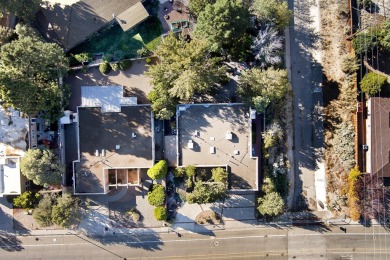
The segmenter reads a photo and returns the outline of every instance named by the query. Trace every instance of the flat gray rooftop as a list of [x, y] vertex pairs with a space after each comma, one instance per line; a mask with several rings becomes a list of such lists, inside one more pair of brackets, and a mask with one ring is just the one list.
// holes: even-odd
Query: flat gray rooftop
[[[228, 165], [229, 173], [229, 184], [231, 189], [257, 189], [257, 158], [252, 158], [251, 143], [251, 129], [249, 115], [249, 107], [241, 104], [206, 104], [200, 105], [184, 105], [178, 107], [178, 133], [179, 141], [178, 146], [179, 160], [178, 165], [184, 166], [189, 165]], [[192, 148], [188, 145], [189, 141], [193, 143]]]
[[[151, 109], [150, 105], [143, 105], [141, 106], [121, 106], [121, 112], [109, 113], [102, 113], [101, 107], [91, 108], [79, 107], [78, 111], [79, 123], [80, 163], [75, 163], [76, 193], [104, 193], [104, 187], [108, 182], [108, 178], [104, 176], [104, 169], [117, 168], [150, 168], [153, 164], [152, 122]], [[101, 156], [103, 148], [105, 151], [105, 157]], [[99, 152], [99, 156], [95, 155], [97, 149]]]

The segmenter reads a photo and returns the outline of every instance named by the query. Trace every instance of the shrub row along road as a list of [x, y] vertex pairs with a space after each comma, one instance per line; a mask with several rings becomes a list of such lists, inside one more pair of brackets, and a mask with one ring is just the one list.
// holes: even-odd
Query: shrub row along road
[[1, 259], [258, 259], [266, 257], [272, 259], [344, 259], [374, 259], [374, 256], [390, 256], [390, 248], [385, 246], [386, 239], [390, 240], [389, 234], [377, 227], [372, 228], [352, 227], [348, 226], [345, 233], [337, 227], [328, 228], [315, 226], [307, 226], [303, 228], [261, 228], [253, 230], [229, 231], [216, 231], [208, 234], [180, 233], [149, 234], [124, 236], [125, 235], [112, 235], [94, 239], [81, 236], [70, 235], [52, 236], [25, 236], [11, 239], [14, 243], [12, 247], [6, 247], [5, 243], [1, 244]]

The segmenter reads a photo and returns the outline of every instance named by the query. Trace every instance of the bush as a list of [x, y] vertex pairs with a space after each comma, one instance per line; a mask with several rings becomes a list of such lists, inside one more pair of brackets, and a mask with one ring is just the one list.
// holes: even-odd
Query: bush
[[146, 60], [145, 60], [147, 64], [150, 64], [152, 60], [150, 59], [152, 58], [146, 58]]
[[363, 53], [367, 51], [371, 51], [377, 46], [378, 42], [376, 29], [372, 29], [365, 33], [361, 33], [356, 36], [352, 41], [352, 44], [354, 49], [357, 54], [359, 53]]
[[273, 123], [267, 127], [266, 131], [262, 133], [262, 134], [264, 141], [264, 148], [267, 149], [278, 145], [279, 143], [283, 138], [283, 130], [279, 123], [275, 122]]
[[111, 65], [107, 62], [103, 62], [105, 63], [100, 64], [99, 69], [99, 71], [103, 74], [108, 74], [111, 70]]
[[185, 173], [188, 178], [192, 178], [195, 174], [196, 170], [196, 167], [193, 165], [189, 165], [185, 167]]
[[349, 193], [349, 200], [348, 198], [350, 214], [350, 218], [355, 221], [359, 220], [361, 214], [359, 206], [359, 200], [357, 187], [357, 183], [360, 179], [361, 177], [361, 173], [357, 167], [354, 167], [350, 172], [348, 178], [349, 190], [348, 195]]
[[258, 210], [261, 215], [266, 216], [275, 217], [283, 213], [284, 207], [285, 205], [283, 200], [279, 193], [275, 192], [270, 192], [272, 193], [267, 194], [263, 197], [259, 198], [258, 201], [259, 207], [258, 205]]
[[132, 65], [132, 61], [130, 60], [122, 60], [119, 62], [119, 66], [120, 70], [124, 71], [130, 69]]
[[165, 160], [160, 160], [159, 162], [155, 164], [152, 168], [148, 169], [147, 174], [151, 179], [155, 180], [163, 178], [167, 173], [168, 167], [168, 166]]
[[165, 187], [159, 184], [156, 184], [152, 186], [151, 189], [148, 193], [148, 203], [153, 206], [159, 206], [164, 204], [165, 200]]
[[52, 211], [53, 203], [55, 199], [55, 197], [49, 194], [44, 194], [42, 199], [40, 201], [37, 208], [33, 211], [33, 218], [38, 222], [41, 227], [45, 227], [53, 225], [52, 224]]
[[200, 181], [198, 181], [195, 185], [194, 190], [190, 193], [188, 193], [186, 198], [189, 204], [197, 203], [198, 204], [212, 203], [218, 200], [222, 200], [222, 199], [226, 198], [227, 194], [226, 193], [226, 185], [225, 185], [221, 183], [204, 183]]
[[52, 211], [52, 221], [53, 223], [62, 227], [69, 227], [71, 223], [70, 223], [72, 216], [76, 213], [78, 208], [77, 203], [79, 201], [70, 195], [64, 195], [57, 198], [57, 204], [53, 206]]
[[211, 170], [212, 174], [212, 178], [215, 182], [219, 182], [226, 183], [228, 178], [228, 174], [225, 169], [218, 167], [219, 168], [214, 168]]
[[168, 213], [166, 208], [162, 206], [161, 206], [154, 208], [154, 215], [156, 220], [161, 221], [166, 221], [168, 216]]
[[33, 208], [34, 204], [38, 201], [39, 197], [39, 194], [37, 193], [32, 193], [31, 191], [27, 191], [18, 196], [19, 197], [14, 198], [13, 203], [14, 207], [20, 208], [27, 209]]
[[348, 54], [349, 55], [344, 56], [342, 66], [342, 70], [345, 74], [350, 75], [356, 72], [359, 67], [359, 63], [355, 56], [356, 55], [352, 55]]
[[334, 139], [332, 140], [332, 144], [334, 149], [334, 153], [339, 159], [345, 170], [347, 171], [355, 166], [354, 142], [354, 126], [349, 122], [342, 122], [339, 126], [334, 133]]
[[183, 167], [177, 167], [176, 169], [175, 167], [174, 173], [174, 177], [178, 178], [186, 176], [185, 175], [185, 168]]
[[150, 55], [150, 51], [147, 49], [143, 47], [142, 48], [137, 50], [137, 55], [140, 57], [145, 57], [149, 55]]
[[364, 92], [370, 96], [374, 96], [376, 94], [381, 91], [382, 86], [386, 83], [387, 78], [385, 76], [372, 72], [368, 72], [363, 78], [360, 83], [361, 88], [363, 92]]
[[118, 71], [119, 69], [119, 67], [117, 63], [113, 63], [112, 65], [111, 63], [111, 67], [113, 71]]
[[80, 54], [75, 54], [74, 57], [77, 61], [81, 63], [82, 62], [88, 62], [92, 60], [92, 54], [88, 53], [78, 53]]

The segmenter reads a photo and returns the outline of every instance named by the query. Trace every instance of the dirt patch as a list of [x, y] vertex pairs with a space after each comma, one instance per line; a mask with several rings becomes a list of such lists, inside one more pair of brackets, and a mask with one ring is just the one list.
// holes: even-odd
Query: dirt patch
[[204, 224], [209, 224], [214, 225], [221, 224], [222, 220], [221, 216], [213, 211], [211, 210], [207, 210], [205, 211], [204, 211], [199, 214], [198, 215], [195, 220], [197, 224], [203, 225]]

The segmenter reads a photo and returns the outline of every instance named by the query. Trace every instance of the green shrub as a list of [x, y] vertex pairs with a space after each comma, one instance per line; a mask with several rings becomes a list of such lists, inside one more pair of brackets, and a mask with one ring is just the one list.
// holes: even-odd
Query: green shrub
[[146, 60], [145, 60], [147, 64], [150, 64], [152, 60], [150, 59], [152, 58], [146, 58]]
[[38, 222], [41, 227], [45, 227], [53, 225], [52, 224], [52, 211], [53, 203], [55, 200], [55, 196], [48, 194], [44, 194], [37, 207], [33, 212], [33, 218]]
[[192, 178], [195, 174], [196, 170], [196, 167], [193, 165], [189, 165], [185, 167], [185, 173], [188, 178]]
[[159, 184], [154, 184], [156, 185], [153, 185], [151, 190], [148, 193], [148, 203], [153, 206], [159, 206], [164, 204], [165, 200], [165, 187]]
[[52, 211], [52, 222], [57, 225], [63, 227], [68, 227], [71, 223], [72, 216], [76, 214], [78, 209], [78, 199], [69, 195], [65, 195], [57, 197], [57, 201], [56, 205], [53, 206]]
[[120, 70], [124, 71], [130, 69], [132, 65], [132, 61], [130, 60], [122, 60], [119, 62], [119, 66]]
[[93, 54], [87, 53], [78, 53], [80, 54], [75, 54], [74, 57], [77, 61], [82, 62], [87, 62], [91, 61], [93, 56], [91, 55]]
[[34, 204], [38, 201], [39, 197], [39, 194], [37, 193], [32, 193], [31, 191], [27, 191], [18, 196], [19, 197], [14, 198], [13, 203], [14, 207], [20, 208], [27, 209], [33, 208]]
[[156, 220], [161, 221], [166, 221], [168, 216], [168, 213], [166, 208], [162, 206], [161, 206], [154, 208], [154, 215]]
[[150, 55], [150, 51], [147, 49], [143, 47], [142, 48], [137, 50], [137, 55], [140, 57], [145, 57], [149, 55]]
[[168, 167], [167, 162], [164, 160], [160, 160], [159, 162], [155, 164], [152, 168], [148, 169], [147, 174], [151, 179], [155, 180], [163, 178], [167, 173]]
[[219, 182], [226, 183], [228, 178], [228, 174], [224, 168], [218, 167], [219, 168], [214, 168], [211, 170], [212, 174], [212, 178], [215, 182]]
[[356, 53], [363, 53], [367, 51], [371, 51], [376, 47], [378, 43], [378, 39], [377, 38], [378, 32], [375, 31], [378, 29], [372, 29], [365, 33], [361, 33], [356, 36], [352, 41], [352, 45]]
[[376, 94], [381, 91], [382, 86], [386, 83], [387, 78], [374, 72], [368, 72], [363, 78], [360, 83], [361, 88], [363, 92], [364, 92], [370, 96], [372, 96]]
[[119, 69], [119, 67], [117, 63], [113, 63], [112, 62], [111, 67], [113, 71], [118, 71]]
[[185, 175], [185, 168], [183, 167], [177, 167], [176, 169], [175, 167], [174, 173], [174, 177], [178, 178], [186, 176]]
[[100, 64], [99, 69], [99, 71], [103, 74], [108, 74], [111, 70], [111, 65], [107, 62], [103, 62], [105, 63]]
[[258, 210], [261, 215], [266, 216], [275, 217], [279, 215], [283, 212], [285, 205], [283, 198], [276, 192], [272, 192], [265, 195], [265, 196], [258, 199]]

